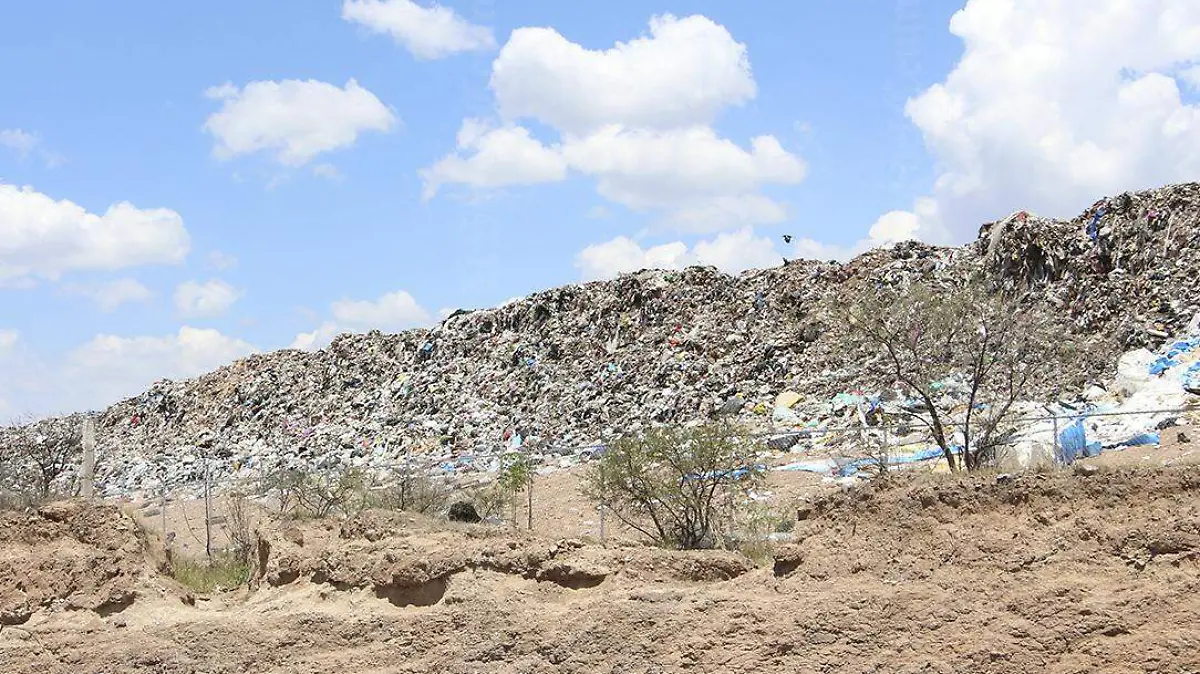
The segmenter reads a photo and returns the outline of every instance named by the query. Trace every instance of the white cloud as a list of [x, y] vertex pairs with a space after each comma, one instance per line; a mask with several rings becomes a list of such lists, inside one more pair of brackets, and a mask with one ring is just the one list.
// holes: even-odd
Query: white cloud
[[344, 177], [334, 164], [323, 163], [312, 166], [312, 171], [315, 176], [324, 178], [336, 182], [344, 181]]
[[20, 331], [13, 329], [0, 329], [0, 356], [9, 354], [20, 338]]
[[332, 313], [335, 320], [346, 329], [365, 332], [374, 329], [385, 331], [398, 331], [431, 323], [431, 314], [419, 305], [411, 295], [404, 291], [396, 291], [384, 295], [375, 301], [340, 300], [332, 304]]
[[214, 151], [217, 157], [224, 159], [260, 151], [274, 152], [277, 161], [286, 166], [303, 166], [321, 153], [353, 146], [360, 134], [368, 131], [389, 132], [397, 123], [396, 115], [372, 93], [352, 79], [343, 87], [315, 80], [253, 81], [240, 90], [230, 83], [208, 89], [206, 96], [223, 102], [221, 110], [209, 116], [204, 127], [217, 141]]
[[[596, 180], [600, 195], [638, 211], [656, 214], [660, 227], [687, 232], [710, 232], [787, 220], [787, 206], [759, 193], [765, 185], [795, 185], [803, 180], [808, 169], [800, 158], [784, 149], [775, 137], [766, 134], [753, 138], [748, 149], [718, 135], [710, 126], [723, 109], [752, 100], [757, 93], [745, 46], [735, 40], [726, 28], [701, 15], [680, 19], [667, 15], [651, 18], [649, 34], [602, 51], [586, 49], [549, 28], [522, 28], [515, 31], [494, 62], [491, 84], [502, 123], [498, 129], [478, 120], [466, 120], [458, 137], [458, 150], [422, 172], [428, 199], [443, 184], [457, 183], [480, 187], [553, 182], [566, 179], [569, 170]], [[537, 139], [518, 121], [531, 118], [551, 128], [560, 137], [554, 144]]]
[[[18, 340], [8, 353], [0, 349], [0, 414], [9, 419], [16, 412], [44, 415], [102, 408], [143, 391], [156, 380], [167, 378], [177, 379], [198, 376], [256, 351], [252, 344], [216, 331], [183, 326], [175, 333], [162, 336], [125, 337], [102, 334], [56, 358], [54, 367]], [[15, 401], [20, 401], [18, 410]]]
[[63, 289], [69, 293], [83, 296], [93, 301], [102, 312], [113, 312], [123, 304], [147, 301], [153, 297], [153, 293], [137, 280], [130, 278], [122, 278], [111, 281], [92, 284], [69, 284]]
[[114, 204], [102, 215], [91, 214], [82, 207], [68, 200], [56, 200], [31, 188], [0, 184], [0, 282], [27, 280], [35, 276], [56, 280], [63, 272], [85, 270], [114, 270], [153, 264], [177, 264], [184, 260], [190, 248], [190, 238], [178, 213], [168, 209], [140, 209], [127, 202]]
[[[792, 245], [793, 257], [808, 259], [846, 261], [869, 250], [907, 240], [918, 238], [922, 218], [913, 212], [894, 210], [883, 214], [869, 229], [868, 236], [847, 247], [819, 242], [810, 238], [801, 238]], [[926, 214], [926, 220], [931, 220], [933, 203], [923, 199], [917, 210]]]
[[1066, 0], [1050, 3], [1039, 0], [971, 0], [950, 21], [950, 31], [964, 41], [965, 53], [946, 79], [907, 102], [906, 114], [919, 127], [940, 171], [931, 194], [933, 205], [921, 218], [920, 235], [934, 241], [970, 239], [980, 223], [1022, 208], [1053, 216], [1071, 216], [1100, 196], [1196, 178], [1200, 173], [1200, 107], [1182, 101], [1178, 81], [1191, 82], [1194, 64], [1200, 60], [1200, 4], [1190, 0]]
[[637, 210], [664, 209], [668, 212], [667, 222], [681, 229], [703, 232], [737, 226], [777, 222], [787, 218], [785, 208], [756, 192], [763, 183], [795, 184], [803, 180], [807, 169], [803, 161], [785, 150], [773, 136], [754, 137], [749, 152], [729, 140], [721, 138], [709, 127], [691, 127], [666, 131], [627, 129], [616, 125], [606, 127], [584, 138], [567, 140], [562, 150], [572, 168], [597, 178], [599, 191], [603, 196]]
[[589, 246], [577, 255], [575, 264], [584, 280], [613, 279], [620, 274], [645, 269], [680, 269], [693, 265], [715, 266], [722, 271], [733, 274], [749, 269], [776, 266], [783, 260], [770, 239], [754, 236], [752, 229], [744, 228], [738, 231], [722, 233], [711, 240], [698, 242], [690, 248], [681, 240], [645, 248], [629, 238], [621, 236], [604, 243]]
[[178, 379], [199, 376], [258, 350], [246, 341], [224, 335], [216, 330], [184, 326], [175, 334], [158, 337], [124, 337], [102, 334], [68, 353], [62, 375], [65, 381], [77, 381], [81, 390], [70, 399], [85, 402], [89, 407], [109, 404], [142, 391], [155, 381], [164, 378]]
[[1192, 91], [1200, 91], [1200, 65], [1195, 65], [1182, 70], [1179, 74], [1179, 79], [1185, 83]]
[[39, 141], [38, 137], [34, 134], [26, 132], [20, 129], [0, 129], [0, 146], [7, 147], [16, 152], [18, 156], [24, 158], [32, 151]]
[[534, 118], [568, 133], [583, 134], [611, 124], [662, 130], [711, 123], [723, 108], [752, 100], [757, 92], [744, 45], [735, 41], [726, 28], [700, 15], [681, 19], [668, 15], [651, 18], [650, 34], [603, 51], [590, 50], [571, 42], [551, 28], [520, 28], [514, 31], [495, 61], [490, 85], [505, 119]]
[[493, 188], [512, 185], [526, 185], [565, 180], [567, 172], [566, 162], [558, 148], [547, 147], [532, 137], [527, 129], [517, 126], [493, 128], [482, 120], [466, 119], [457, 136], [457, 149], [473, 151], [472, 155], [465, 158], [458, 153], [452, 153], [428, 168], [418, 171], [425, 184], [423, 198], [433, 198], [442, 184], [464, 184], [479, 188]]
[[345, 332], [357, 332], [362, 333], [377, 330], [385, 332], [397, 332], [412, 328], [430, 325], [434, 320], [433, 314], [418, 304], [410, 294], [402, 290], [388, 293], [373, 301], [343, 299], [331, 304], [332, 320], [325, 321], [314, 331], [300, 334], [292, 341], [291, 348], [310, 350], [323, 348], [338, 334]]
[[236, 256], [217, 250], [211, 250], [207, 257], [207, 262], [209, 266], [219, 271], [223, 271], [231, 269], [237, 266], [238, 260]]
[[187, 318], [215, 318], [225, 314], [234, 303], [242, 296], [242, 292], [226, 282], [218, 279], [212, 279], [203, 283], [191, 279], [177, 286], [174, 296], [175, 306], [181, 316]]
[[463, 52], [495, 49], [496, 42], [491, 29], [469, 23], [450, 9], [437, 4], [425, 7], [409, 0], [344, 0], [342, 11], [342, 19], [363, 25], [375, 33], [386, 33], [406, 48], [418, 59], [437, 59]]
[[339, 334], [344, 331], [339, 329], [337, 325], [330, 321], [322, 323], [315, 331], [298, 334], [288, 348], [310, 351], [320, 349], [326, 346]]

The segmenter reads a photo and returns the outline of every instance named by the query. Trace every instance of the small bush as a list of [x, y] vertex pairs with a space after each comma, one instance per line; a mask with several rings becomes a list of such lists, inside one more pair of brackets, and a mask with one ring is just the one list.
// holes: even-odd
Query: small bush
[[467, 501], [458, 501], [451, 505], [448, 512], [448, 517], [451, 521], [473, 523], [481, 522], [481, 518], [472, 503]]
[[250, 564], [231, 554], [216, 556], [211, 560], [198, 560], [186, 558], [172, 558], [170, 564], [170, 576], [191, 591], [207, 594], [217, 591], [237, 589], [249, 580], [251, 569]]
[[600, 458], [585, 478], [584, 493], [597, 504], [603, 506], [625, 525], [650, 537], [662, 545], [683, 549], [710, 548], [718, 543], [723, 512], [733, 517], [733, 511], [761, 481], [764, 469], [756, 464], [758, 448], [735, 427], [724, 424], [713, 424], [691, 429], [652, 428], [643, 435], [619, 439]]
[[370, 500], [370, 506], [389, 510], [429, 515], [446, 510], [449, 493], [446, 488], [429, 477], [410, 471], [398, 471], [395, 477], [388, 486], [372, 493]]

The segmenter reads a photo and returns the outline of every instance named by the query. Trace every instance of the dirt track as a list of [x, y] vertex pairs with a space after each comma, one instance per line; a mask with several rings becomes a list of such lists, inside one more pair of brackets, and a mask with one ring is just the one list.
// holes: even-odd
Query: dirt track
[[[797, 529], [799, 542], [776, 549], [776, 563], [760, 568], [734, 553], [673, 553], [642, 547], [604, 547], [476, 527], [457, 528], [402, 516], [373, 513], [352, 521], [264, 531], [254, 589], [199, 599], [191, 607], [130, 542], [130, 520], [113, 509], [50, 512], [55, 517], [8, 518], [0, 545], [0, 611], [23, 605], [38, 607], [23, 623], [0, 629], [0, 669], [7, 672], [523, 672], [1197, 672], [1200, 660], [1200, 465], [1108, 469], [1090, 476], [1064, 472], [998, 481], [992, 476], [931, 478], [829, 494]], [[65, 548], [97, 564], [55, 562]], [[136, 587], [136, 601], [121, 600], [127, 587]]]

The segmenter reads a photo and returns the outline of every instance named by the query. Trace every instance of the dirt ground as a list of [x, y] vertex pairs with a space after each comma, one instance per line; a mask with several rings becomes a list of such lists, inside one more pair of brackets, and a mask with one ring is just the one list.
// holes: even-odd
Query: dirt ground
[[[136, 519], [118, 507], [60, 504], [35, 513], [2, 515], [0, 538], [0, 671], [22, 674], [125, 672], [233, 673], [532, 672], [674, 673], [679, 672], [1200, 672], [1200, 464], [1136, 460], [1131, 464], [1015, 476], [908, 476], [882, 484], [814, 493], [811, 510], [796, 526], [796, 539], [757, 564], [734, 552], [671, 552], [609, 540], [608, 546], [549, 531], [523, 532], [484, 526], [450, 525], [412, 516], [371, 512], [352, 520], [261, 527], [251, 589], [193, 597], [158, 572], [161, 562]], [[562, 520], [583, 522], [589, 515], [568, 506]]]

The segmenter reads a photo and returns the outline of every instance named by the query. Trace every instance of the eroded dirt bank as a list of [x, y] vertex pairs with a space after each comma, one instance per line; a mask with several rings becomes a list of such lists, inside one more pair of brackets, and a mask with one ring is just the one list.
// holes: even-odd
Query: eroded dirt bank
[[156, 572], [132, 520], [115, 509], [60, 505], [34, 515], [5, 515], [0, 541], [0, 670], [19, 673], [154, 672], [797, 672], [1200, 672], [1200, 465], [1148, 469], [1118, 468], [1083, 476], [1067, 472], [999, 480], [993, 476], [910, 479], [828, 495], [814, 503], [796, 529], [797, 542], [777, 547], [774, 562], [757, 565], [732, 552], [674, 553], [643, 547], [609, 547], [476, 527], [455, 527], [401, 515], [369, 513], [355, 520], [274, 527], [262, 532], [252, 589], [191, 599]]

